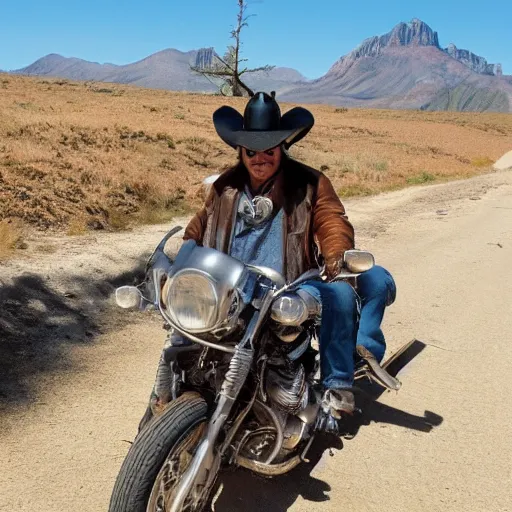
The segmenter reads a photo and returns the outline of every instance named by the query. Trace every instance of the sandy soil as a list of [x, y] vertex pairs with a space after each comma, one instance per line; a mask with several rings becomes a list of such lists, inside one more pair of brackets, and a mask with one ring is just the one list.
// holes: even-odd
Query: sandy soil
[[[390, 352], [414, 337], [427, 346], [399, 375], [404, 385], [399, 393], [383, 393], [375, 404], [368, 406], [358, 434], [330, 457], [328, 451], [285, 477], [267, 481], [242, 472], [229, 476], [216, 509], [224, 511], [427, 511], [512, 511], [511, 384], [511, 336], [512, 273], [508, 270], [512, 256], [512, 173], [496, 173], [466, 181], [400, 191], [371, 198], [346, 201], [347, 210], [357, 229], [359, 247], [373, 250], [378, 261], [394, 274], [399, 290], [396, 303], [388, 310], [385, 323]], [[93, 237], [31, 240], [25, 256], [0, 268], [2, 290], [1, 399], [4, 405], [0, 418], [0, 510], [51, 512], [70, 510], [93, 512], [106, 510], [113, 482], [146, 404], [162, 342], [161, 322], [156, 316], [115, 312], [108, 295], [119, 282], [132, 280], [132, 271], [169, 226], [156, 226], [122, 234], [104, 234]], [[55, 245], [55, 252], [47, 255], [36, 250], [40, 243]]]

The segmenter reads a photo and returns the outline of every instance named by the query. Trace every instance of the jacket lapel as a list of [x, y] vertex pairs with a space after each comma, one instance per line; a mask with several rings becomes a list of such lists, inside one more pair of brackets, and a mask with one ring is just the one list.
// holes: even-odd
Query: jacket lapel
[[[273, 200], [274, 212], [284, 209], [283, 222], [283, 265], [287, 282], [291, 282], [308, 269], [311, 259], [310, 249], [307, 242], [310, 238], [312, 201], [311, 190], [306, 183], [297, 183], [298, 177], [294, 170], [285, 168], [279, 174], [268, 196]], [[237, 211], [239, 199], [247, 177], [245, 169], [239, 167], [235, 167], [224, 174], [215, 184], [217, 195], [212, 206], [212, 213], [208, 221], [203, 244], [225, 253], [229, 253], [233, 229]]]
[[235, 221], [240, 193], [238, 189], [229, 187], [224, 190], [218, 210], [219, 214], [217, 224], [215, 243], [214, 247], [218, 250], [227, 254], [229, 253], [231, 242], [233, 227]]

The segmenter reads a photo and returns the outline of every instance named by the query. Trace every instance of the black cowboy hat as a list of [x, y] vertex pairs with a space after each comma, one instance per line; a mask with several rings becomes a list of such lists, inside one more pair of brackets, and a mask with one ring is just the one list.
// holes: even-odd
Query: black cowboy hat
[[257, 92], [247, 103], [243, 116], [236, 110], [228, 106], [224, 106], [215, 111], [213, 115], [213, 122], [216, 130], [221, 139], [234, 148], [241, 146], [253, 151], [263, 151], [284, 144], [287, 149], [301, 139], [310, 131], [314, 124], [314, 117], [309, 111], [301, 107], [296, 107], [287, 112], [282, 117], [279, 106], [275, 99], [274, 91], [269, 95], [263, 92]]

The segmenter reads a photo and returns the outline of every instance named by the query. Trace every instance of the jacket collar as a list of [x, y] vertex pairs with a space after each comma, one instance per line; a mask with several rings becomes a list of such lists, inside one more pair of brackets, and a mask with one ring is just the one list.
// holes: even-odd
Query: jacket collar
[[[265, 185], [263, 191], [258, 194], [269, 197], [272, 201], [274, 206], [274, 212], [284, 207], [287, 214], [290, 213], [292, 205], [288, 199], [293, 195], [293, 179], [291, 169], [293, 160], [287, 158], [283, 160], [281, 169], [276, 173], [275, 178], [272, 178], [272, 182]], [[215, 190], [220, 197], [226, 188], [236, 189], [239, 192], [243, 192], [249, 181], [248, 171], [241, 161], [238, 164], [224, 172], [214, 183]]]

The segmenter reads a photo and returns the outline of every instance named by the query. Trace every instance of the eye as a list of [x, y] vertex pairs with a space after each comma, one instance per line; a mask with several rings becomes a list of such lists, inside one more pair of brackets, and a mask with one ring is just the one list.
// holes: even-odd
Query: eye
[[268, 150], [267, 151], [266, 149], [265, 154], [269, 156], [273, 156], [275, 151], [272, 149]]
[[255, 156], [256, 152], [251, 150], [245, 149], [247, 157], [251, 158]]

